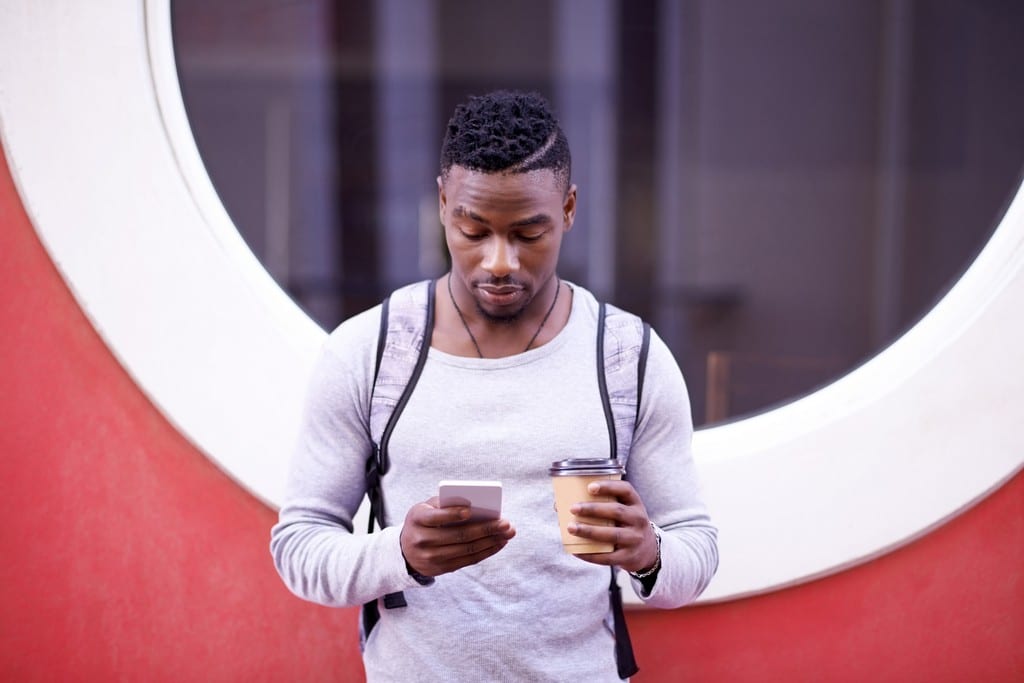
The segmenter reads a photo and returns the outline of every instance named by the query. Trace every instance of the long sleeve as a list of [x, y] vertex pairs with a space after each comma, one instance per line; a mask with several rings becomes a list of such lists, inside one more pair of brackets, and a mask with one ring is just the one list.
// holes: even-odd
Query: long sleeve
[[328, 338], [317, 361], [309, 387], [299, 439], [293, 455], [284, 503], [271, 533], [270, 549], [278, 572], [291, 591], [304, 599], [330, 606], [359, 605], [384, 594], [419, 586], [406, 570], [399, 543], [400, 528], [392, 527], [371, 535], [353, 533], [353, 518], [365, 493], [364, 466], [372, 447], [368, 426], [369, 398], [377, 328], [380, 312], [379, 306], [346, 322]]
[[703, 500], [692, 452], [692, 419], [686, 387], [679, 368], [667, 347], [656, 334], [652, 335], [640, 413], [627, 467], [628, 477], [640, 495], [650, 518], [661, 532], [662, 565], [650, 594], [644, 595], [639, 581], [633, 580], [635, 590], [644, 602], [654, 607], [667, 608], [679, 607], [695, 600], [710, 582], [718, 566], [717, 533]]

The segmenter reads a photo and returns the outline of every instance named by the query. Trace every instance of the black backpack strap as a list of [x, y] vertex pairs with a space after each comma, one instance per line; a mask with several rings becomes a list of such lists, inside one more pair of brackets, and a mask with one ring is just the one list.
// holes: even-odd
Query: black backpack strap
[[609, 590], [610, 603], [613, 617], [617, 671], [620, 678], [624, 680], [635, 674], [639, 671], [631, 642], [625, 617], [620, 587], [617, 581], [617, 572], [616, 567], [612, 566]]
[[598, 312], [598, 378], [602, 404], [608, 427], [609, 438], [615, 445], [610, 451], [612, 457], [616, 459], [627, 469], [635, 431], [639, 418], [639, 410], [650, 335], [650, 326], [637, 316], [622, 310], [610, 304], [600, 304]]
[[[395, 291], [383, 304], [371, 401], [370, 427], [373, 451], [367, 461], [366, 472], [366, 484], [371, 506], [368, 533], [372, 533], [374, 522], [380, 528], [385, 527], [385, 510], [379, 481], [389, 470], [388, 444], [397, 421], [409, 400], [421, 374], [429, 351], [434, 319], [434, 296], [436, 283], [432, 280], [426, 283], [419, 283]], [[381, 368], [388, 364], [386, 383], [381, 379]], [[394, 394], [400, 386], [401, 394]]]
[[[373, 388], [375, 388], [386, 343], [389, 315], [389, 311], [390, 295], [382, 301], [377, 345], [373, 378]], [[371, 389], [371, 403], [372, 399], [373, 389]]]
[[[386, 474], [389, 468], [389, 463], [387, 447], [392, 433], [399, 418], [409, 400], [420, 377], [430, 349], [430, 342], [434, 324], [435, 309], [434, 300], [436, 281], [430, 280], [427, 289], [427, 303], [422, 338], [413, 370], [397, 403], [394, 408], [386, 425], [379, 446], [379, 457], [381, 469], [381, 475]], [[383, 528], [383, 516], [377, 520]]]
[[617, 459], [617, 445], [618, 441], [615, 429], [615, 422], [611, 406], [607, 384], [606, 371], [605, 341], [606, 309], [606, 304], [602, 301], [599, 305], [597, 329], [597, 346], [596, 353], [598, 386], [609, 435], [610, 449], [610, 458]]
[[[420, 376], [428, 354], [434, 321], [434, 303], [435, 281], [431, 280], [427, 285], [425, 302], [419, 299], [417, 285], [404, 288], [383, 300], [371, 396], [371, 433], [382, 418], [386, 420], [378, 442], [375, 436], [372, 452], [366, 463], [365, 474], [367, 495], [371, 503], [367, 533], [373, 533], [375, 523], [382, 530], [386, 524], [381, 479], [390, 468], [387, 446], [398, 419], [405, 407]], [[388, 370], [399, 376], [408, 373], [408, 378], [397, 401], [392, 405], [388, 397], [382, 397], [378, 381], [383, 363], [387, 360], [391, 366]], [[364, 643], [381, 616], [378, 599], [363, 604], [361, 638]], [[403, 593], [397, 592], [383, 595], [384, 608], [389, 609], [405, 607], [407, 603]], [[395, 316], [399, 334], [390, 336], [392, 319], [390, 307], [392, 296], [398, 296], [399, 306]], [[414, 320], [423, 306], [422, 328], [417, 329], [420, 323]], [[409, 332], [414, 332], [413, 338], [406, 338]], [[411, 292], [411, 302], [406, 300]], [[416, 361], [410, 365], [412, 357]]]
[[[650, 326], [636, 317], [613, 308], [615, 337], [615, 348], [606, 343], [607, 330], [610, 325], [607, 304], [600, 302], [598, 312], [596, 352], [598, 387], [609, 435], [610, 457], [625, 463], [629, 455], [628, 451], [639, 414], [643, 380], [645, 372], [650, 338]], [[617, 567], [610, 566], [609, 600], [613, 621], [617, 670], [620, 679], [627, 679], [639, 671], [628, 630], [620, 587], [617, 580]], [[631, 397], [636, 402], [632, 412], [623, 412], [629, 401], [620, 401], [613, 407], [609, 385], [609, 374], [614, 380], [613, 391], [619, 399]], [[630, 349], [638, 347], [636, 375], [621, 375], [632, 357]], [[616, 409], [622, 418], [623, 426], [616, 431]], [[620, 438], [624, 447], [621, 454], [619, 448]]]
[[[364, 475], [366, 480], [367, 495], [370, 502], [370, 513], [368, 523], [367, 533], [373, 533], [375, 522], [383, 519], [383, 501], [380, 486], [380, 460], [376, 443], [373, 443], [373, 453], [367, 461]], [[377, 383], [384, 352], [386, 347], [389, 318], [390, 295], [382, 301], [373, 379], [373, 384], [371, 390], [371, 405], [373, 405], [373, 397], [376, 391]]]
[[[373, 511], [369, 514], [368, 533], [372, 533], [376, 516], [375, 512], [381, 508], [382, 502], [382, 495], [380, 489], [379, 473], [376, 468], [377, 460], [376, 445], [374, 451], [367, 463], [365, 475], [367, 482], [367, 494]], [[382, 301], [380, 322], [373, 377], [373, 387], [376, 386], [381, 363], [386, 343], [388, 324], [390, 295]], [[363, 605], [361, 616], [362, 622], [362, 637], [363, 643], [381, 616], [376, 599]], [[371, 463], [375, 464], [371, 474]]]
[[634, 425], [638, 424], [640, 417], [640, 411], [646, 367], [650, 343], [651, 325], [645, 321], [643, 324], [641, 345], [637, 365], [636, 404], [636, 409], [634, 421]]

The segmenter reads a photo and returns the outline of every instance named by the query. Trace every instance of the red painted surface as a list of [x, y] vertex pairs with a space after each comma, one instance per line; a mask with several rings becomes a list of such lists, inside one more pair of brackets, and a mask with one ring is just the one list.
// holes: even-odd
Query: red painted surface
[[111, 681], [279, 681], [362, 680], [355, 611], [327, 609], [298, 600], [287, 591], [275, 573], [267, 547], [275, 514], [237, 486], [168, 424], [116, 362], [79, 309], [31, 228], [4, 163], [0, 163], [0, 550], [0, 680]]
[[[272, 567], [266, 543], [275, 514], [235, 485], [165, 421], [116, 362], [80, 311], [35, 235], [15, 191], [5, 162], [0, 166], [0, 520], [0, 680], [292, 681], [361, 680], [354, 610], [331, 610], [302, 602], [285, 591]], [[964, 515], [914, 543], [867, 564], [820, 581], [755, 598], [670, 612], [631, 612], [630, 619], [643, 681], [1020, 681], [1024, 677], [1024, 476], [1020, 475]]]
[[1020, 473], [968, 512], [909, 545], [866, 564], [811, 583], [749, 599], [670, 612], [646, 611], [630, 620], [634, 639], [640, 642], [641, 675], [637, 680], [792, 682], [796, 681], [855, 682], [999, 682], [1024, 681], [1024, 473]]

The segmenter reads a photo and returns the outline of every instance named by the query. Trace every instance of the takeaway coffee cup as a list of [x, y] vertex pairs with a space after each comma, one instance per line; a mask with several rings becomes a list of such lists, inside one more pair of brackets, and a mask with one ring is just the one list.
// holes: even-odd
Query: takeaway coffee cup
[[569, 510], [575, 503], [588, 501], [605, 502], [614, 502], [614, 497], [606, 496], [594, 496], [589, 493], [587, 487], [592, 481], [621, 479], [623, 475], [623, 468], [616, 460], [609, 458], [581, 458], [553, 462], [549, 470], [554, 490], [555, 502], [563, 546], [568, 553], [576, 554], [612, 552], [614, 548], [613, 544], [593, 541], [568, 534], [567, 527], [574, 520], [582, 523], [601, 526], [614, 526], [614, 521], [573, 515]]

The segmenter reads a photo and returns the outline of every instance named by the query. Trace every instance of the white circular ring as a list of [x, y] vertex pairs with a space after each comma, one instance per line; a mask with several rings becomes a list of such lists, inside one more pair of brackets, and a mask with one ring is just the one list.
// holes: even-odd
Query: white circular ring
[[[279, 501], [311, 364], [324, 334], [276, 285], [243, 242], [217, 198], [195, 146], [180, 95], [171, 42], [169, 0], [146, 0], [142, 3], [42, 3], [18, 0], [0, 6], [0, 138], [26, 210], [51, 256], [82, 307], [117, 358], [168, 419], [200, 449], [257, 496], [271, 504]], [[1024, 465], [1024, 371], [1024, 193], [1019, 192], [987, 246], [947, 296], [914, 328], [869, 362], [816, 393], [762, 415], [697, 432], [694, 447], [720, 534], [721, 568], [703, 600], [717, 600], [761, 592], [837, 571], [906, 543], [953, 516], [998, 487]]]

